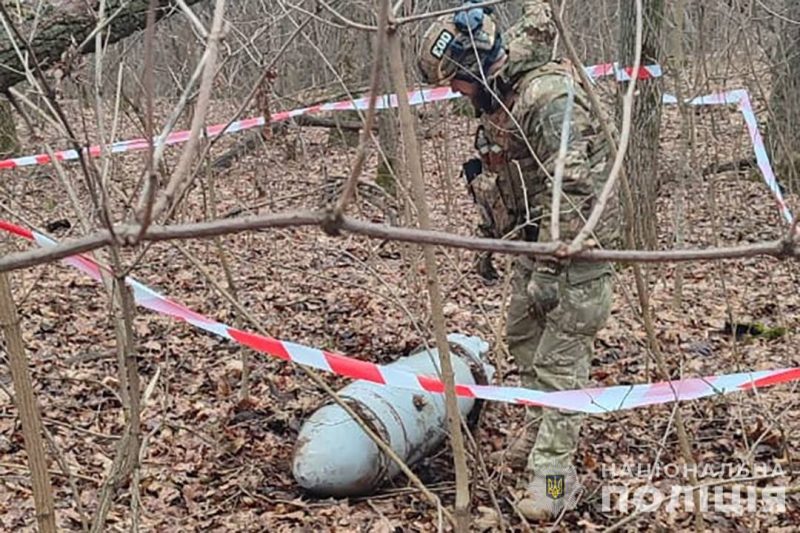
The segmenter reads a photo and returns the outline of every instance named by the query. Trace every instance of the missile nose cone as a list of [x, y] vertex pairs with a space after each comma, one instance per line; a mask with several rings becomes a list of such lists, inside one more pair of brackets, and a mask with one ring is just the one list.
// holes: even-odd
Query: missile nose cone
[[292, 467], [294, 477], [300, 486], [309, 491], [314, 493], [337, 497], [364, 495], [373, 490], [378, 478], [383, 475], [385, 469], [381, 467], [381, 454], [375, 445], [345, 411], [331, 404], [322, 408], [309, 418], [299, 434], [294, 454]]

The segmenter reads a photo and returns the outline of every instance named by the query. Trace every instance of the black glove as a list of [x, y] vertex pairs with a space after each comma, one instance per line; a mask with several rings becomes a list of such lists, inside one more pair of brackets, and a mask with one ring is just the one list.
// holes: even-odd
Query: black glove
[[528, 222], [522, 229], [522, 236], [524, 241], [531, 242], [537, 242], [539, 233], [539, 225]]
[[490, 252], [482, 252], [478, 257], [476, 265], [476, 271], [484, 280], [490, 284], [492, 284], [498, 280], [500, 276], [493, 264], [493, 254]]
[[482, 163], [481, 159], [477, 158], [473, 158], [462, 164], [462, 173], [466, 180], [468, 185], [478, 176], [483, 173]]

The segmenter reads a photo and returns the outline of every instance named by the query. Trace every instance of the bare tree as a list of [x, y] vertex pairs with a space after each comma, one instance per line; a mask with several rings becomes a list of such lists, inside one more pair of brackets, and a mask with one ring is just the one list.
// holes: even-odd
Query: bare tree
[[[637, 247], [652, 248], [656, 246], [656, 201], [659, 183], [658, 153], [661, 125], [662, 93], [660, 80], [656, 79], [639, 79], [638, 93], [634, 103], [630, 143], [625, 170], [631, 182], [633, 202], [636, 207], [635, 218], [625, 222], [632, 227]], [[661, 57], [661, 31], [664, 14], [664, 0], [644, 0], [644, 19], [642, 57], [642, 66], [658, 63]], [[620, 18], [620, 67], [631, 67], [635, 50], [635, 0], [622, 0]], [[624, 91], [624, 85], [620, 84], [620, 91]]]
[[793, 0], [785, 0], [783, 13], [773, 13], [778, 17], [779, 35], [774, 59], [773, 84], [770, 105], [774, 114], [769, 133], [769, 147], [775, 161], [777, 175], [788, 183], [794, 191], [798, 189], [800, 173], [800, 105], [797, 101], [797, 96], [800, 92], [800, 2]]
[[8, 101], [0, 100], [0, 157], [5, 158], [14, 155], [19, 149], [19, 141], [12, 111], [12, 107]]
[[[25, 66], [21, 57], [27, 57], [30, 64], [42, 69], [50, 68], [59, 62], [79, 54], [92, 53], [95, 45], [94, 36], [97, 30], [95, 13], [87, 7], [87, 3], [79, 0], [64, 0], [57, 2], [42, 3], [42, 12], [31, 11], [15, 17], [9, 10], [3, 9], [3, 17], [24, 27], [35, 24], [36, 31], [32, 40], [28, 42], [20, 35], [12, 36], [7, 31], [0, 35], [0, 62], [4, 67], [0, 72], [0, 92], [4, 92], [10, 87], [25, 80]], [[114, 43], [144, 28], [149, 0], [107, 0], [105, 8], [108, 14], [107, 43]], [[160, 19], [173, 12], [176, 2], [169, 0], [159, 0], [156, 18]], [[188, 6], [204, 0], [184, 0]], [[67, 61], [62, 63], [63, 68], [69, 68], [71, 64]], [[28, 54], [21, 54], [21, 48], [27, 49]]]

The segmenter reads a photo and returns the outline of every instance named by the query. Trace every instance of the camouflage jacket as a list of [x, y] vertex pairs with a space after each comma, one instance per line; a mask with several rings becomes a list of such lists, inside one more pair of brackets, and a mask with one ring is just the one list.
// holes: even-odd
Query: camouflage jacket
[[[524, 0], [522, 17], [504, 35], [509, 56], [493, 85], [502, 102], [497, 110], [483, 115], [475, 143], [483, 162], [484, 173], [473, 182], [472, 190], [495, 236], [510, 236], [515, 233], [523, 238], [544, 242], [551, 239], [552, 178], [555, 174], [565, 113], [571, 87], [574, 98], [569, 120], [570, 132], [565, 161], [560, 210], [560, 239], [567, 242], [576, 236], [587, 220], [604, 186], [612, 163], [609, 150], [601, 128], [592, 114], [588, 96], [580, 85], [578, 73], [568, 61], [551, 61], [554, 40], [557, 33], [549, 2], [538, 0]], [[619, 233], [619, 206], [615, 191], [607, 204], [593, 237], [604, 247], [616, 247]], [[590, 265], [575, 263], [570, 269], [585, 270], [590, 278], [609, 269], [610, 265]], [[538, 232], [524, 229], [538, 227]]]
[[[516, 71], [510, 88], [503, 96], [503, 105], [493, 113], [483, 115], [476, 142], [491, 184], [502, 199], [497, 207], [508, 212], [507, 221], [496, 208], [494, 216], [499, 232], [508, 232], [510, 228], [530, 224], [538, 224], [538, 242], [550, 240], [550, 212], [552, 201], [552, 184], [561, 138], [561, 133], [571, 84], [575, 99], [570, 114], [570, 133], [565, 162], [560, 213], [560, 239], [566, 241], [572, 239], [584, 225], [604, 185], [611, 164], [608, 147], [601, 130], [592, 115], [590, 104], [570, 63], [551, 61], [525, 72]], [[619, 228], [617, 199], [615, 194], [608, 203], [595, 234], [603, 247], [615, 247]]]

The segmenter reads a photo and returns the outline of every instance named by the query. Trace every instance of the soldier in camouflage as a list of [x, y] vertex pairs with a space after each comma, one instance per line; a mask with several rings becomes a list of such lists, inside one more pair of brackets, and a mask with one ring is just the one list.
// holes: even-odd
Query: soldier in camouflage
[[[426, 82], [439, 85], [447, 83], [470, 99], [481, 120], [474, 144], [481, 157], [465, 164], [464, 171], [471, 192], [483, 215], [482, 232], [497, 237], [513, 237], [546, 243], [551, 237], [550, 219], [552, 184], [565, 114], [570, 125], [563, 180], [559, 230], [561, 240], [573, 239], [586, 222], [610, 170], [609, 150], [571, 63], [551, 60], [556, 32], [549, 3], [539, 0], [526, 0], [522, 18], [504, 35], [498, 31], [490, 9], [465, 6], [466, 10], [439, 18], [423, 36], [417, 64]], [[525, 387], [548, 391], [582, 388], [588, 384], [594, 337], [607, 321], [612, 303], [612, 268], [610, 264], [569, 263], [521, 257], [515, 260], [507, 322], [507, 341]], [[531, 407], [526, 414], [529, 427], [538, 424], [538, 432], [530, 430], [510, 448], [511, 462], [527, 456], [527, 473], [572, 465], [583, 417], [577, 413]], [[611, 199], [595, 232], [594, 241], [605, 246], [616, 244], [618, 228], [616, 201]], [[546, 519], [549, 507], [531, 494], [518, 502], [518, 509], [529, 519]]]

